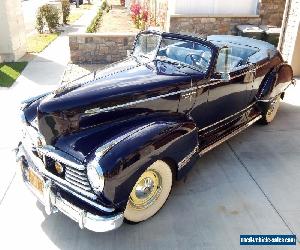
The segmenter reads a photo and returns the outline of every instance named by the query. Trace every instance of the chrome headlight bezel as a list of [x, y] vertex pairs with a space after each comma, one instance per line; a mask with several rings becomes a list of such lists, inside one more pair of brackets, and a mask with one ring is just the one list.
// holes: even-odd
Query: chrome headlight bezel
[[87, 165], [87, 176], [90, 184], [94, 192], [98, 194], [102, 192], [104, 188], [104, 185], [105, 179], [101, 170], [95, 162], [91, 162], [91, 163]]

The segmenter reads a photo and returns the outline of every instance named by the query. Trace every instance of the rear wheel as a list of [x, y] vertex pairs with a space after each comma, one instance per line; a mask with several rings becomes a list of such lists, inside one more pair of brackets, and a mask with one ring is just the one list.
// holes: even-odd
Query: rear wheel
[[263, 116], [261, 120], [261, 123], [265, 125], [266, 125], [272, 122], [274, 119], [276, 115], [280, 105], [280, 95], [278, 95], [271, 103], [267, 111]]
[[146, 220], [154, 215], [159, 211], [166, 201], [168, 197], [171, 190], [173, 177], [172, 176], [172, 172], [170, 166], [164, 162], [159, 160], [152, 164], [140, 177], [133, 188], [130, 195], [124, 214], [126, 221], [130, 223], [137, 223]]

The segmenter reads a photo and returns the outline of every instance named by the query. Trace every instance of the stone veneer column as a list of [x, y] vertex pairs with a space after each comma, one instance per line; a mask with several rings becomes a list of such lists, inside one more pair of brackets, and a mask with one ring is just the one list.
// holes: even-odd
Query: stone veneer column
[[0, 62], [7, 61], [16, 61], [25, 54], [26, 50], [26, 41], [25, 28], [22, 10], [21, 4], [21, 0], [0, 0]]

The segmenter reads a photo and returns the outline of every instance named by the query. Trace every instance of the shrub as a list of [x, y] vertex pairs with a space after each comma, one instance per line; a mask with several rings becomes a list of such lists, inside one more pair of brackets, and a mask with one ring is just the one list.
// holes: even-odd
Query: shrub
[[104, 0], [102, 3], [101, 8], [102, 10], [107, 12], [108, 13], [112, 8], [112, 6], [108, 4], [107, 0]]
[[37, 29], [39, 33], [44, 33], [46, 24], [50, 33], [54, 33], [57, 29], [59, 25], [59, 13], [58, 9], [54, 6], [49, 4], [45, 4], [38, 9], [36, 20], [36, 29]]
[[101, 24], [103, 13], [103, 12], [102, 8], [100, 8], [97, 13], [97, 14], [94, 18], [91, 23], [87, 28], [86, 32], [89, 33], [95, 33], [97, 31]]
[[145, 29], [145, 27], [149, 17], [149, 13], [147, 9], [142, 7], [139, 3], [134, 3], [136, 4], [132, 4], [130, 9], [131, 13], [131, 16], [135, 25], [138, 29]]
[[68, 23], [68, 18], [70, 14], [70, 4], [69, 0], [61, 0], [62, 6], [63, 19], [63, 23], [66, 24]]

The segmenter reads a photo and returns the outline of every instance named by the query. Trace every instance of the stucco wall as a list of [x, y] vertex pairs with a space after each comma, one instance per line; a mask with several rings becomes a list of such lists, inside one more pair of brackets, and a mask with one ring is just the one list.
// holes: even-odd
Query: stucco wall
[[71, 60], [74, 63], [111, 63], [125, 58], [127, 54], [127, 50], [131, 50], [135, 38], [135, 34], [125, 33], [114, 33], [96, 34], [84, 33], [82, 34], [73, 34], [69, 35], [69, 44], [70, 48]]
[[300, 26], [298, 29], [297, 37], [295, 43], [294, 51], [291, 63], [292, 67], [293, 67], [294, 73], [296, 76], [300, 77], [300, 58], [299, 54], [300, 50]]
[[299, 59], [300, 37], [300, 4], [300, 0], [291, 0], [290, 5], [291, 6], [287, 6], [287, 18], [285, 24], [283, 28], [283, 35], [282, 44], [280, 47], [283, 56], [285, 60], [292, 64], [293, 69], [295, 75], [300, 76], [300, 64]]
[[0, 25], [0, 61], [13, 61], [17, 60], [25, 54], [26, 50], [25, 28], [20, 0], [0, 0], [0, 20], [1, 18]]

